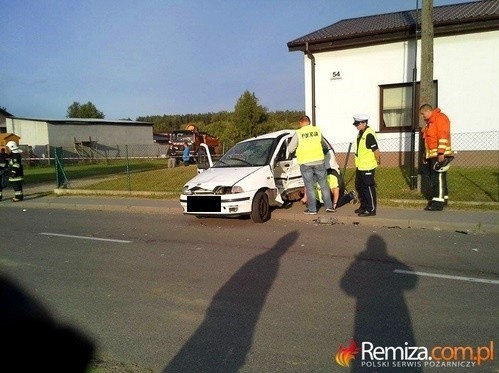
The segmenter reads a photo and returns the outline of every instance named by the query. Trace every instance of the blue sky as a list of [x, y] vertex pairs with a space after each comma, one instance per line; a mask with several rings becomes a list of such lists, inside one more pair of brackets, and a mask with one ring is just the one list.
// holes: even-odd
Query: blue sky
[[[271, 110], [304, 110], [304, 87], [303, 56], [302, 52], [288, 52], [287, 42], [344, 19], [416, 8], [416, 0], [143, 0], [0, 0], [2, 19], [0, 27], [0, 106], [18, 117], [63, 118], [69, 105], [75, 101], [82, 103], [90, 101], [110, 119], [132, 118], [148, 115], [178, 114], [232, 111], [237, 100], [246, 89], [255, 93], [261, 104]], [[434, 6], [468, 1], [452, 0], [434, 0]]]

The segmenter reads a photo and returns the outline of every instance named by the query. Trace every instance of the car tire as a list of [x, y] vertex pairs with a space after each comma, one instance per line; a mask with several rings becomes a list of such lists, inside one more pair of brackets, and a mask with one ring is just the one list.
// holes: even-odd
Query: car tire
[[253, 198], [251, 214], [250, 215], [253, 222], [258, 223], [262, 223], [267, 221], [270, 219], [271, 213], [270, 207], [267, 194], [263, 191], [258, 191]]

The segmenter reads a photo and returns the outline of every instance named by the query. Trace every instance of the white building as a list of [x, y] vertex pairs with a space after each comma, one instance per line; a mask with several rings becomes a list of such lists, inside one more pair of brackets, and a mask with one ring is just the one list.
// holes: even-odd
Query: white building
[[[417, 82], [420, 78], [420, 38], [416, 39], [416, 30], [420, 31], [420, 25], [416, 29], [417, 10], [413, 10], [343, 20], [288, 43], [289, 51], [304, 51], [306, 111], [334, 144], [352, 142], [356, 135], [352, 115], [358, 113], [370, 114], [369, 124], [378, 134], [378, 139], [399, 138], [399, 142], [390, 142], [392, 148], [384, 151], [408, 151], [413, 123], [418, 126], [419, 118], [412, 119], [412, 113], [418, 114], [419, 100], [412, 106], [413, 69], [417, 68]], [[459, 134], [498, 131], [499, 85], [499, 0], [481, 0], [467, 3], [433, 7], [434, 29], [434, 77], [436, 105], [451, 118], [452, 134]], [[486, 150], [499, 150], [497, 138], [487, 144], [475, 141], [460, 145], [461, 150], [481, 149]], [[419, 83], [415, 93], [418, 99]]]
[[6, 121], [7, 132], [20, 136], [20, 143], [31, 147], [34, 156], [43, 157], [47, 154], [47, 146], [56, 147], [67, 147], [77, 149], [89, 148], [104, 153], [115, 150], [120, 146], [129, 144], [138, 145], [153, 145], [153, 123], [145, 122], [122, 120], [92, 119], [77, 119], [73, 118], [63, 119], [40, 119], [30, 118], [8, 117]]

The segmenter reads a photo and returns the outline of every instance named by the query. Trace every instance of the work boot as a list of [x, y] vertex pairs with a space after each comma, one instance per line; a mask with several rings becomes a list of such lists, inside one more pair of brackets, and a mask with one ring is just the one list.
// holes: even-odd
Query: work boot
[[424, 210], [429, 211], [442, 211], [444, 208], [444, 202], [433, 201], [424, 208]]
[[359, 215], [357, 216], [362, 217], [374, 216], [376, 215], [376, 211], [364, 211], [357, 214]]
[[317, 215], [317, 212], [316, 211], [312, 211], [307, 209], [307, 210], [304, 211], [304, 214], [307, 215]]

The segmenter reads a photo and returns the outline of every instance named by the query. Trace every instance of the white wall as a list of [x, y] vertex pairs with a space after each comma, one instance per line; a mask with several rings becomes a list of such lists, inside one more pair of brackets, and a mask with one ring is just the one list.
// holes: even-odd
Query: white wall
[[47, 145], [54, 146], [73, 147], [75, 138], [78, 141], [97, 141], [99, 147], [114, 147], [117, 145], [134, 145], [153, 144], [153, 131], [152, 126], [127, 124], [120, 125], [104, 124], [52, 124], [42, 120], [37, 121], [27, 119], [7, 118], [7, 131], [15, 134], [21, 137], [20, 144], [31, 146], [33, 151], [36, 155], [41, 156], [47, 152]]
[[130, 144], [153, 144], [153, 133], [152, 126], [125, 125], [93, 124], [89, 125], [57, 124], [49, 124], [49, 137], [51, 146], [73, 146], [75, 137], [77, 141], [96, 141], [100, 145], [112, 146]]
[[450, 118], [453, 127], [452, 131], [457, 133], [495, 131], [499, 131], [499, 121], [497, 113], [499, 106], [499, 31], [440, 38], [435, 40], [434, 57], [435, 61], [434, 74], [438, 82], [438, 105]]
[[[325, 135], [332, 143], [352, 142], [356, 135], [352, 117], [357, 112], [371, 115], [369, 125], [379, 131], [379, 85], [411, 82], [414, 57], [414, 41], [408, 41], [375, 46], [315, 54], [316, 64], [316, 124], [322, 128]], [[434, 79], [438, 80], [438, 105], [451, 119], [452, 133], [493, 131], [499, 130], [496, 111], [499, 106], [499, 96], [496, 92], [499, 85], [499, 54], [496, 49], [499, 44], [499, 31], [438, 38], [434, 42]], [[311, 60], [304, 55], [306, 113], [311, 116]], [[379, 134], [380, 138], [408, 137], [403, 134]], [[418, 64], [421, 48], [418, 44]], [[420, 70], [418, 65], [418, 80]]]
[[45, 145], [49, 143], [48, 132], [47, 127], [47, 123], [43, 121], [37, 121], [24, 119], [6, 118], [7, 130], [8, 133], [13, 133], [21, 137], [20, 144], [25, 145]]

